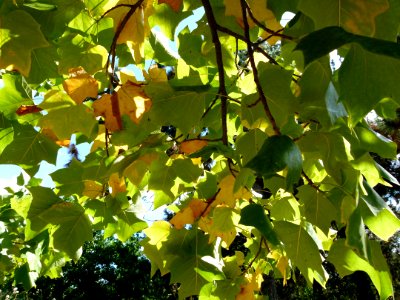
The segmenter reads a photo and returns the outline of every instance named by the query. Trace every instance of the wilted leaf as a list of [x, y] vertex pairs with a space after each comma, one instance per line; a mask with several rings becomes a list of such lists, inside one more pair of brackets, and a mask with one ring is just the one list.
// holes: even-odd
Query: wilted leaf
[[37, 113], [43, 110], [39, 107], [35, 105], [22, 105], [17, 109], [16, 114], [20, 116], [32, 113]]

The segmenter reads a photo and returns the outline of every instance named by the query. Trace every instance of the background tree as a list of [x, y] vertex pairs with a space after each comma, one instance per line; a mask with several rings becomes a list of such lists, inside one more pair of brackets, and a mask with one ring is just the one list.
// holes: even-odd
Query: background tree
[[[396, 78], [400, 77], [400, 46], [396, 42], [400, 19], [400, 11], [396, 1], [382, 0], [372, 2], [299, 0], [295, 1], [255, 0], [218, 1], [176, 0], [15, 1], [5, 0], [0, 5], [1, 88], [0, 93], [0, 164], [18, 164], [30, 177], [27, 181], [20, 177], [21, 190], [3, 199], [0, 269], [5, 280], [11, 277], [28, 290], [39, 276], [57, 277], [66, 261], [79, 259], [85, 241], [91, 240], [95, 230], [103, 230], [105, 237], [115, 236], [123, 242], [139, 231], [146, 236], [141, 242], [144, 253], [151, 261], [151, 273], [170, 274], [171, 282], [179, 284], [179, 297], [195, 295], [204, 298], [252, 299], [260, 296], [264, 278], [271, 294], [276, 294], [270, 282], [281, 277], [284, 285], [300, 271], [309, 286], [327, 286], [330, 262], [341, 277], [360, 271], [367, 273], [382, 300], [393, 295], [390, 272], [378, 241], [371, 238], [372, 234], [386, 242], [400, 229], [400, 222], [387, 204], [373, 189], [378, 185], [398, 184], [397, 180], [374, 161], [374, 155], [393, 160], [397, 154], [397, 144], [375, 133], [363, 118], [373, 109], [380, 117], [393, 116], [400, 105], [400, 96]], [[55, 164], [60, 147], [67, 147], [73, 157], [67, 165], [50, 174], [56, 186], [52, 189], [42, 185], [36, 174], [42, 161]], [[149, 224], [142, 219], [145, 212], [165, 205], [176, 214], [169, 222], [161, 220]], [[185, 28], [175, 35], [175, 28], [196, 9], [204, 11], [193, 31]], [[344, 61], [337, 70], [331, 70], [329, 54], [336, 49]], [[281, 43], [281, 52], [270, 55], [265, 48], [265, 40], [272, 44]], [[278, 21], [287, 10], [296, 16], [283, 28]], [[237, 236], [242, 239], [238, 252], [226, 252]], [[82, 158], [78, 149], [82, 143], [90, 144], [89, 154]], [[161, 35], [177, 41], [177, 51], [170, 49]], [[175, 69], [175, 76], [168, 76], [161, 65]], [[124, 68], [131, 64], [140, 69], [135, 74]], [[152, 203], [151, 207], [140, 205], [144, 198]], [[73, 134], [77, 143], [70, 141]]]

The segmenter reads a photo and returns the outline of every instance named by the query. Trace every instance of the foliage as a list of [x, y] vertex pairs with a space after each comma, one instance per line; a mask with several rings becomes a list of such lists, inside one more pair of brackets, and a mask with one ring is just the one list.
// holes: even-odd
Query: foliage
[[[393, 159], [397, 153], [396, 144], [373, 131], [363, 119], [372, 109], [383, 117], [393, 116], [400, 103], [400, 94], [397, 84], [400, 67], [400, 46], [396, 42], [400, 20], [400, 6], [393, 0], [364, 1], [260, 0], [211, 1], [177, 0], [71, 0], [4, 0], [0, 8], [1, 85], [0, 94], [0, 164], [18, 164], [30, 177], [29, 181], [19, 180], [23, 190], [4, 198], [1, 206], [1, 272], [3, 280], [11, 276], [28, 290], [39, 276], [57, 277], [65, 261], [78, 259], [85, 241], [92, 240], [92, 230], [104, 230], [105, 237], [116, 235], [122, 242], [141, 230], [147, 237], [141, 242], [145, 255], [151, 260], [151, 273], [171, 274], [171, 282], [180, 283], [179, 297], [198, 295], [203, 299], [251, 299], [259, 296], [264, 274], [287, 282], [298, 268], [309, 286], [316, 282], [325, 288], [329, 275], [324, 267], [326, 261], [332, 263], [341, 277], [361, 270], [367, 273], [382, 299], [393, 295], [390, 272], [378, 243], [370, 239], [365, 228], [386, 242], [400, 228], [400, 221], [373, 188], [378, 184], [399, 184], [373, 160], [371, 154]], [[71, 163], [51, 174], [56, 188], [45, 188], [35, 176], [41, 162], [55, 163], [60, 148], [70, 145]], [[166, 205], [177, 214], [169, 221], [157, 221], [150, 224], [141, 219], [145, 209], [141, 204], [144, 195], [152, 200], [152, 209]], [[205, 11], [192, 32], [188, 27], [176, 32], [179, 23], [200, 6]], [[221, 249], [227, 249], [237, 236], [245, 238], [244, 249], [223, 257]], [[68, 141], [74, 133], [78, 143], [91, 142], [90, 153], [82, 160], [76, 146]], [[336, 72], [330, 69], [329, 52], [336, 49], [344, 61]], [[283, 29], [278, 21], [286, 10], [296, 16]], [[272, 45], [281, 42], [281, 51], [271, 54], [265, 50], [265, 41]], [[171, 51], [162, 36], [177, 40], [177, 54]], [[131, 64], [141, 69], [143, 76], [123, 68]]]

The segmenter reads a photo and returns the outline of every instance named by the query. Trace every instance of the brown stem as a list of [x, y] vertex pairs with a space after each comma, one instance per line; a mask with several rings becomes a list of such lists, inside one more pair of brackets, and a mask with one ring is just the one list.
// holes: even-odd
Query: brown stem
[[258, 93], [260, 94], [260, 98], [263, 105], [264, 110], [271, 124], [274, 131], [277, 135], [281, 134], [279, 129], [269, 107], [268, 103], [258, 76], [258, 71], [255, 63], [254, 56], [254, 52], [251, 42], [250, 44], [249, 24], [247, 18], [247, 12], [248, 8], [247, 4], [245, 0], [241, 0], [242, 16], [243, 16], [244, 30], [245, 37], [247, 41], [247, 46], [249, 58], [250, 63], [252, 68], [254, 79], [257, 89]]
[[222, 141], [224, 145], [228, 145], [227, 124], [227, 93], [225, 83], [225, 79], [223, 62], [222, 55], [222, 47], [219, 38], [217, 30], [218, 25], [217, 25], [213, 11], [209, 0], [202, 0], [202, 2], [211, 32], [213, 42], [215, 47], [216, 59], [218, 69], [219, 81], [219, 89], [218, 96], [221, 100], [221, 110], [222, 132]]

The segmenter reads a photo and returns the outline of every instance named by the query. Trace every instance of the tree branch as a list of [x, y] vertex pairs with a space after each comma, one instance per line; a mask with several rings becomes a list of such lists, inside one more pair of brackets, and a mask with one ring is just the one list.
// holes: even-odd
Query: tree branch
[[244, 27], [244, 32], [246, 40], [249, 58], [250, 63], [252, 68], [254, 78], [254, 82], [256, 83], [257, 90], [260, 95], [260, 99], [263, 105], [264, 110], [271, 124], [274, 131], [277, 135], [281, 135], [280, 130], [277, 125], [275, 119], [272, 114], [269, 107], [267, 100], [262, 88], [258, 75], [258, 71], [255, 63], [254, 56], [254, 50], [250, 41], [249, 24], [247, 18], [247, 14], [248, 6], [245, 0], [241, 0], [241, 4], [242, 12]]
[[218, 96], [221, 100], [221, 110], [222, 132], [222, 141], [224, 145], [228, 145], [227, 124], [227, 97], [228, 99], [225, 83], [225, 79], [223, 62], [222, 55], [222, 47], [219, 38], [217, 30], [218, 25], [217, 25], [210, 2], [207, 0], [202, 0], [202, 2], [211, 32], [212, 38], [215, 48], [219, 79], [219, 87]]

